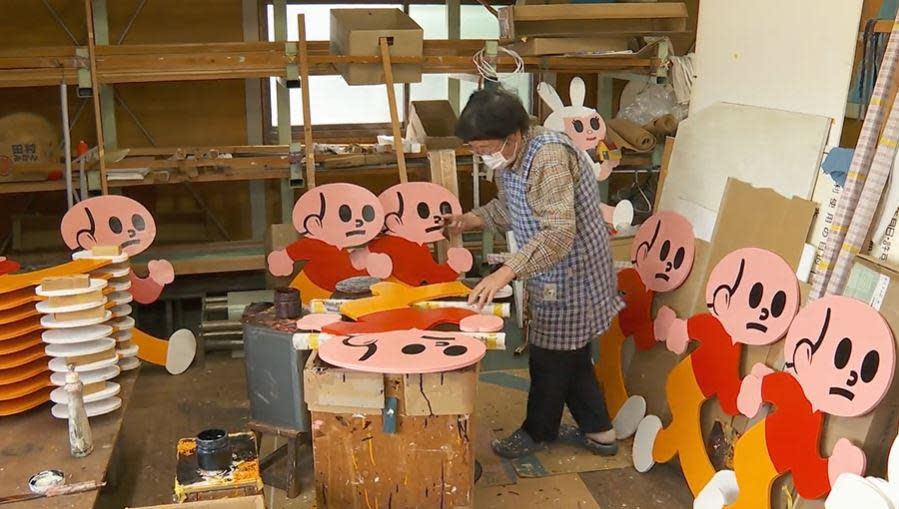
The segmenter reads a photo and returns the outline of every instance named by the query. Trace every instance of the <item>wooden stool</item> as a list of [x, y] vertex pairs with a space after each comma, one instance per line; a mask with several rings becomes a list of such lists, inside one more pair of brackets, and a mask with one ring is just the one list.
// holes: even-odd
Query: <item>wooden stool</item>
[[[264, 483], [284, 490], [289, 498], [296, 498], [300, 493], [299, 471], [300, 467], [300, 447], [304, 432], [295, 429], [273, 426], [255, 421], [250, 421], [248, 426], [256, 435], [257, 443], [261, 444], [262, 433], [287, 439], [287, 443], [279, 447], [273, 452], [260, 460], [260, 470], [263, 476]], [[286, 469], [286, 477], [265, 473], [279, 461], [286, 457], [287, 462]]]

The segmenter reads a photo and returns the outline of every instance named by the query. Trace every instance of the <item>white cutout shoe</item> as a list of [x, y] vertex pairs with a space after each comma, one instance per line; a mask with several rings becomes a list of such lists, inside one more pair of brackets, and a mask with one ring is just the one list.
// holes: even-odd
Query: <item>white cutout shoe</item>
[[613, 424], [618, 440], [622, 440], [631, 437], [636, 431], [646, 412], [646, 400], [641, 396], [631, 396], [626, 401], [613, 420]]
[[639, 472], [644, 473], [652, 469], [655, 463], [652, 453], [657, 435], [663, 427], [661, 421], [657, 416], [649, 415], [644, 418], [640, 423], [635, 434], [633, 450], [633, 460], [635, 469]]
[[187, 329], [180, 329], [172, 334], [169, 339], [169, 343], [167, 352], [166, 367], [167, 371], [172, 375], [176, 375], [184, 373], [192, 363], [196, 354], [196, 339], [193, 333]]
[[842, 474], [838, 478], [825, 502], [825, 509], [896, 509], [893, 505], [875, 484], [857, 475], [851, 474]]
[[716, 473], [706, 486], [702, 490], [695, 499], [693, 505], [693, 509], [721, 509], [735, 502], [739, 494], [739, 489], [734, 471], [730, 470], [723, 470]]

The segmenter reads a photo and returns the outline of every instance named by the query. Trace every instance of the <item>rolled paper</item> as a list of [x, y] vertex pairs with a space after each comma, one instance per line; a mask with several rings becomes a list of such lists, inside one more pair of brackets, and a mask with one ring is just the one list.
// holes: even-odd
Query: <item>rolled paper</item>
[[678, 125], [677, 119], [672, 114], [667, 114], [653, 120], [643, 128], [645, 129], [657, 137], [665, 137], [673, 134], [677, 131]]
[[623, 119], [612, 119], [607, 122], [608, 132], [608, 137], [613, 143], [619, 147], [624, 147], [634, 151], [643, 153], [649, 152], [655, 147], [656, 139], [654, 135], [645, 129], [633, 122]]
[[413, 307], [421, 309], [442, 309], [451, 308], [466, 309], [479, 314], [496, 316], [506, 318], [510, 316], [510, 303], [495, 303], [487, 305], [480, 309], [474, 305], [470, 305], [465, 301], [425, 301], [413, 304]]

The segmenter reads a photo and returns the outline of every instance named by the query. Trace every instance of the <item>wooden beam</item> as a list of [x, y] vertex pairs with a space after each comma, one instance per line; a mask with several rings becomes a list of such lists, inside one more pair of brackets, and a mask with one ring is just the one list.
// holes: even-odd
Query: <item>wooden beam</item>
[[94, 108], [96, 133], [98, 145], [98, 151], [100, 172], [101, 190], [102, 194], [108, 194], [107, 170], [105, 158], [105, 148], [100, 101], [100, 88], [98, 79], [96, 55], [96, 49], [93, 16], [93, 11], [92, 0], [85, 0], [86, 18], [88, 33], [88, 44], [91, 75], [92, 97]]
[[382, 36], [379, 40], [380, 51], [384, 70], [385, 82], [391, 119], [391, 124], [394, 141], [394, 149], [396, 156], [400, 182], [404, 183], [408, 182], [408, 176], [404, 152], [404, 143], [399, 121], [392, 68], [391, 57], [387, 38]]
[[303, 125], [305, 148], [306, 176], [306, 183], [307, 189], [311, 189], [315, 187], [316, 183], [315, 178], [315, 150], [314, 150], [311, 112], [308, 49], [306, 37], [306, 31], [304, 14], [299, 14], [298, 18], [299, 38], [299, 56], [300, 60], [299, 67], [301, 83], [301, 93], [303, 112]]
[[589, 14], [585, 14], [585, 9], [562, 4], [558, 5], [529, 5], [512, 7], [515, 22], [568, 20], [601, 19], [606, 20], [621, 19], [687, 18], [688, 14], [686, 7], [683, 3], [615, 3], [611, 4], [590, 4]]
[[[455, 150], [441, 150], [431, 151], [427, 154], [430, 165], [430, 181], [446, 188], [456, 196], [459, 196], [458, 176]], [[446, 261], [447, 257], [447, 251], [449, 247], [461, 247], [464, 242], [460, 233], [450, 234], [447, 242], [441, 242], [437, 244], [437, 248], [438, 260], [442, 263]]]

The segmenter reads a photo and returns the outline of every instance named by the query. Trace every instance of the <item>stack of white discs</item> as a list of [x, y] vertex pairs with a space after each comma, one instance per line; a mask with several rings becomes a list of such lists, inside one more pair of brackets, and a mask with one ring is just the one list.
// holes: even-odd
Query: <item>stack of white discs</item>
[[119, 374], [116, 340], [112, 338], [113, 328], [105, 324], [112, 319], [112, 313], [107, 309], [108, 299], [103, 293], [109, 284], [104, 280], [91, 278], [87, 287], [52, 290], [46, 290], [40, 285], [35, 290], [37, 295], [46, 299], [35, 306], [42, 315], [41, 324], [45, 330], [41, 337], [46, 345], [45, 352], [51, 359], [48, 364], [52, 373], [51, 382], [59, 387], [51, 393], [51, 399], [55, 404], [50, 411], [54, 417], [64, 419], [68, 417], [68, 395], [62, 387], [65, 383], [65, 374], [71, 364], [80, 376], [84, 386], [85, 407], [89, 417], [108, 413], [121, 407], [121, 399], [115, 396], [120, 392], [120, 385], [109, 381]]
[[110, 260], [111, 264], [96, 270], [91, 274], [91, 278], [107, 280], [109, 286], [108, 297], [109, 303], [107, 307], [111, 313], [110, 320], [105, 323], [114, 329], [112, 336], [116, 342], [116, 347], [119, 358], [119, 366], [123, 372], [135, 369], [140, 366], [140, 361], [137, 356], [139, 348], [131, 342], [135, 321], [131, 316], [132, 310], [131, 303], [133, 299], [130, 289], [132, 284], [130, 277], [131, 271], [128, 254], [124, 253], [116, 256], [99, 256], [87, 251], [82, 251], [73, 254], [73, 259], [81, 259], [85, 258]]

